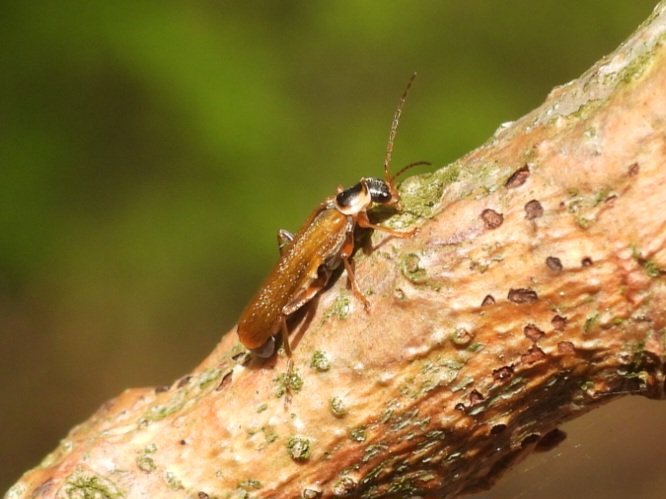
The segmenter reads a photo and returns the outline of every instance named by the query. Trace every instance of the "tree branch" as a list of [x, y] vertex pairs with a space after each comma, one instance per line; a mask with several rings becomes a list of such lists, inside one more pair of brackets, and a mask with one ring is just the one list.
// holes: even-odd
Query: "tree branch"
[[[666, 299], [666, 5], [664, 1], [630, 39], [577, 80], [553, 90], [543, 105], [515, 123], [503, 125], [487, 144], [435, 173], [409, 179], [401, 186], [405, 212], [387, 220], [393, 227], [420, 225], [419, 234], [408, 240], [389, 239], [378, 233], [356, 257], [356, 275], [372, 306], [367, 314], [339, 278], [293, 327], [295, 375], [288, 377], [284, 354], [264, 363], [248, 357], [231, 331], [197, 369], [168, 387], [128, 390], [102, 406], [92, 418], [74, 429], [38, 467], [26, 473], [7, 494], [6, 498], [160, 497], [177, 498], [451, 497], [490, 485], [504, 469], [558, 437], [551, 431], [563, 422], [629, 392], [662, 399], [665, 391]], [[286, 391], [292, 394], [291, 404], [285, 406]]]

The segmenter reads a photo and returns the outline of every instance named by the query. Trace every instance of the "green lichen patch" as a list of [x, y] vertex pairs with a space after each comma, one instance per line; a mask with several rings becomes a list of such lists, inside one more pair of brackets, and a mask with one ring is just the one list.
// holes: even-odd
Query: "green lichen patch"
[[590, 380], [586, 380], [580, 384], [580, 389], [585, 392], [591, 392], [594, 388], [594, 382]]
[[274, 392], [276, 397], [279, 398], [283, 396], [287, 393], [295, 393], [301, 390], [303, 386], [303, 380], [298, 370], [297, 369], [293, 369], [279, 375], [273, 379], [275, 386]]
[[574, 218], [576, 225], [585, 230], [591, 227], [591, 226], [593, 222], [590, 218], [577, 214]]
[[246, 491], [253, 490], [257, 490], [261, 489], [262, 485], [261, 481], [253, 479], [249, 479], [239, 482], [237, 487]]
[[451, 391], [453, 392], [457, 392], [463, 390], [467, 387], [474, 383], [474, 378], [471, 376], [466, 376], [462, 378], [462, 379], [459, 383], [451, 387]]
[[163, 475], [168, 487], [172, 490], [176, 491], [177, 490], [182, 490], [185, 488], [181, 480], [177, 477], [175, 473], [168, 471]]
[[216, 381], [220, 376], [221, 370], [217, 368], [211, 368], [213, 369], [208, 369], [201, 373], [198, 378], [198, 385], [200, 389], [204, 389], [212, 385], [212, 383]]
[[298, 461], [304, 461], [310, 458], [311, 452], [311, 443], [309, 439], [301, 436], [293, 436], [288, 439], [287, 445], [287, 450], [289, 455], [293, 460]]
[[366, 463], [375, 457], [379, 455], [388, 451], [388, 446], [384, 444], [375, 444], [367, 446], [365, 450], [362, 458], [362, 462]]
[[655, 51], [649, 51], [645, 53], [635, 57], [633, 61], [624, 68], [617, 76], [618, 83], [628, 84], [639, 79], [644, 73], [654, 59]]
[[484, 349], [484, 345], [482, 343], [478, 342], [472, 342], [474, 343], [470, 343], [466, 350], [471, 353], [477, 353]]
[[156, 465], [153, 458], [149, 456], [145, 455], [137, 456], [136, 463], [139, 469], [147, 473], [150, 473], [156, 469]]
[[164, 404], [158, 404], [151, 406], [145, 414], [139, 419], [139, 426], [142, 427], [148, 426], [152, 422], [158, 421], [172, 414], [179, 412], [184, 407], [188, 400], [186, 392], [181, 390], [174, 393], [171, 399], [167, 400]]
[[106, 478], [86, 470], [78, 468], [68, 479], [57, 494], [58, 499], [118, 499], [126, 497], [114, 483]]
[[411, 177], [405, 180], [400, 187], [401, 202], [403, 209], [400, 216], [393, 217], [392, 221], [399, 220], [403, 226], [417, 218], [430, 218], [433, 214], [434, 210], [441, 198], [446, 186], [458, 180], [460, 173], [460, 167], [457, 163], [453, 163], [434, 172]]
[[572, 216], [575, 224], [586, 231], [595, 223], [600, 205], [616, 195], [611, 186], [605, 185], [593, 191], [583, 192], [576, 188], [570, 188], [567, 192], [568, 197], [564, 202], [566, 209]]
[[469, 331], [464, 328], [456, 328], [451, 336], [451, 340], [453, 344], [457, 347], [466, 347], [470, 344], [474, 337], [474, 333]]
[[666, 270], [662, 269], [656, 262], [650, 259], [646, 258], [642, 256], [642, 251], [635, 245], [631, 245], [632, 256], [636, 261], [644, 270], [647, 275], [652, 278], [656, 278], [666, 274]]
[[367, 439], [366, 427], [362, 426], [360, 426], [352, 429], [349, 434], [351, 440], [352, 440], [356, 442], [363, 442]]
[[278, 438], [277, 434], [273, 429], [272, 427], [268, 427], [264, 426], [261, 430], [264, 436], [267, 445], [268, 444], [275, 442]]
[[401, 272], [407, 279], [416, 284], [422, 284], [427, 278], [427, 273], [421, 262], [421, 258], [416, 253], [409, 253], [402, 258], [401, 265]]
[[158, 447], [154, 444], [150, 444], [143, 449], [140, 454], [136, 459], [136, 463], [139, 469], [147, 473], [153, 472], [157, 467], [153, 458], [152, 455], [156, 453]]
[[666, 272], [657, 265], [654, 261], [650, 260], [646, 260], [643, 265], [645, 272], [649, 277], [654, 278], [658, 277], [666, 273]]
[[336, 317], [342, 320], [346, 319], [349, 315], [351, 310], [351, 304], [349, 296], [345, 295], [338, 295], [331, 306], [325, 311], [324, 316], [324, 321], [332, 317]]
[[311, 488], [304, 488], [301, 494], [301, 498], [304, 499], [317, 499], [321, 497], [322, 495], [322, 491]]
[[357, 482], [351, 477], [346, 475], [341, 477], [333, 484], [332, 491], [335, 497], [346, 497], [351, 495], [358, 486]]
[[586, 334], [590, 332], [597, 325], [599, 321], [599, 314], [597, 313], [593, 313], [587, 317], [583, 326], [583, 330]]
[[310, 367], [317, 371], [322, 372], [328, 371], [330, 368], [330, 362], [326, 354], [320, 350], [316, 350], [312, 355], [311, 361], [310, 363]]
[[232, 348], [229, 354], [229, 356], [233, 359], [237, 358], [240, 355], [248, 351], [246, 347], [240, 343], [235, 343]]
[[438, 356], [432, 359], [425, 360], [419, 372], [415, 376], [406, 377], [398, 388], [401, 395], [413, 399], [417, 399], [426, 395], [433, 390], [441, 386], [448, 386], [456, 379], [459, 370], [464, 366], [466, 359], [474, 355], [470, 348], [478, 343], [472, 343], [463, 350], [459, 350], [455, 358]]
[[267, 403], [263, 403], [259, 405], [256, 410], [257, 413], [261, 413], [267, 410], [268, 409], [268, 405]]
[[605, 186], [594, 192], [592, 203], [595, 207], [604, 202], [608, 200], [612, 197], [616, 195], [613, 191], [609, 186]]
[[329, 410], [335, 417], [340, 418], [344, 417], [348, 411], [346, 406], [344, 402], [341, 397], [333, 396], [329, 401]]
[[[571, 113], [567, 115], [568, 118], [572, 118], [581, 120], [585, 120], [591, 117], [594, 112], [600, 108], [604, 101], [600, 99], [589, 99], [584, 102], [575, 110]], [[553, 115], [553, 121], [557, 119], [557, 115]], [[587, 139], [589, 137], [586, 135]]]

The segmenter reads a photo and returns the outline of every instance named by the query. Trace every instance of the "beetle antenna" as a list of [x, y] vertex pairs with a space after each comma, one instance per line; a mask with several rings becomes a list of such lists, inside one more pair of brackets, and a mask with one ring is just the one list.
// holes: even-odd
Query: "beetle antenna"
[[416, 166], [425, 165], [431, 165], [431, 163], [427, 161], [418, 161], [409, 164], [402, 168], [390, 178], [391, 182], [397, 178], [403, 173], [408, 170]]
[[392, 158], [393, 147], [400, 119], [405, 102], [413, 82], [417, 75], [415, 71], [409, 80], [400, 100], [394, 115], [390, 130], [384, 164], [384, 173], [385, 179], [389, 184], [397, 175], [391, 177], [389, 170]]

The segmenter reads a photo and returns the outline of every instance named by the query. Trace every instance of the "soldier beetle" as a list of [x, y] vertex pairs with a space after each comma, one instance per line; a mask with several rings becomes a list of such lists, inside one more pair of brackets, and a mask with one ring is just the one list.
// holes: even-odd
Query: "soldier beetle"
[[413, 73], [400, 100], [391, 125], [384, 165], [384, 178], [366, 177], [347, 189], [338, 187], [337, 194], [324, 200], [314, 211], [295, 235], [283, 230], [278, 231], [280, 259], [240, 316], [237, 331], [240, 341], [258, 357], [267, 358], [273, 355], [275, 348], [275, 336], [280, 330], [285, 351], [291, 358], [291, 350], [288, 339], [287, 319], [316, 296], [326, 285], [335, 269], [344, 264], [353, 294], [363, 303], [366, 310], [369, 306], [368, 300], [359, 289], [356, 283], [350, 258], [354, 248], [354, 230], [356, 226], [381, 231], [396, 237], [410, 237], [416, 230], [400, 231], [372, 224], [366, 212], [373, 205], [385, 205], [399, 207], [400, 198], [394, 180], [405, 171], [415, 166], [430, 163], [420, 162], [409, 164], [394, 175], [389, 172], [394, 142], [404, 103], [417, 73]]

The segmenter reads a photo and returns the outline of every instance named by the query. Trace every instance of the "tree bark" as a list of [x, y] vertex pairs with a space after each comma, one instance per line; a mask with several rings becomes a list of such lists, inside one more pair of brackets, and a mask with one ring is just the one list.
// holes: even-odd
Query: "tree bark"
[[557, 442], [557, 425], [627, 393], [662, 399], [665, 393], [666, 321], [666, 5], [663, 1], [630, 39], [578, 79], [553, 90], [543, 105], [514, 123], [502, 125], [488, 143], [435, 173], [409, 178], [401, 187], [404, 211], [384, 219], [391, 227], [420, 227], [416, 236], [402, 240], [375, 233], [355, 258], [357, 282], [372, 305], [368, 314], [347, 287], [343, 275], [291, 324], [295, 373], [287, 376], [287, 359], [282, 352], [266, 362], [248, 356], [231, 330], [203, 363], [171, 386], [128, 390], [105, 404], [89, 420], [73, 429], [56, 450], [7, 492], [6, 498], [183, 498], [452, 497], [491, 485], [500, 473], [531, 452]]

